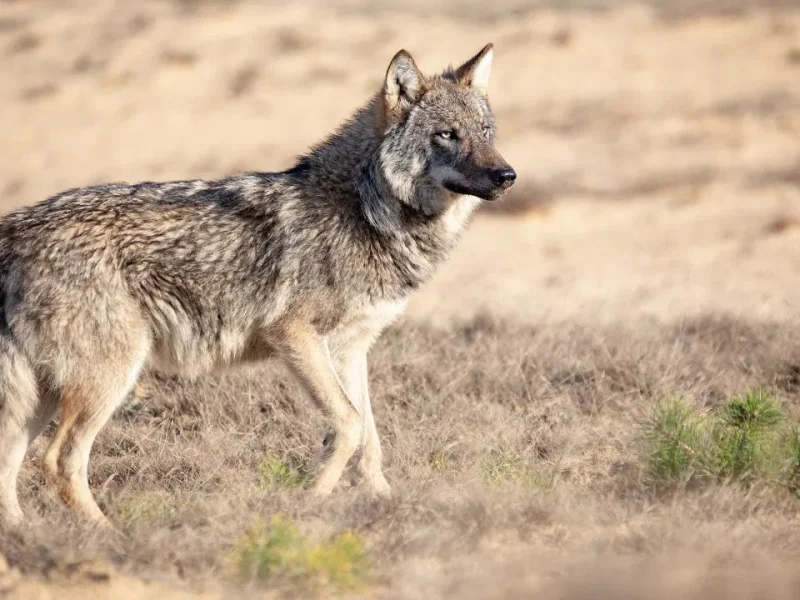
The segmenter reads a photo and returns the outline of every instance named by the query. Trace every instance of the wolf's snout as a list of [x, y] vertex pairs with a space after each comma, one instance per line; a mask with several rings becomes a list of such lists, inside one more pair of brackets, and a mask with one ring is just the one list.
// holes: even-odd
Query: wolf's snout
[[515, 170], [510, 167], [501, 169], [498, 169], [490, 171], [490, 178], [493, 184], [498, 187], [502, 187], [506, 188], [512, 186], [517, 176]]

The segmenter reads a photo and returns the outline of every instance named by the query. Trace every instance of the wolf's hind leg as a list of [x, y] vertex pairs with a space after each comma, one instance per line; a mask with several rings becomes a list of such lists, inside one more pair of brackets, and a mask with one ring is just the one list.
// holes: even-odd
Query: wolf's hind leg
[[86, 368], [76, 369], [76, 376], [64, 384], [61, 397], [61, 417], [53, 439], [44, 456], [44, 470], [50, 480], [56, 487], [63, 502], [80, 515], [102, 525], [110, 525], [93, 498], [88, 482], [88, 465], [91, 448], [97, 435], [132, 388], [139, 374], [147, 354], [146, 344], [142, 343], [139, 348], [132, 347], [130, 354], [124, 359], [91, 366], [91, 370]]

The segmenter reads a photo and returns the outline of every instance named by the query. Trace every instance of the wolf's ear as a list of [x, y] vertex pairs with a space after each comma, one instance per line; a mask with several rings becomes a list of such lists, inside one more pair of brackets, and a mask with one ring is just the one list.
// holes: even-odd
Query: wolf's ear
[[400, 50], [393, 58], [387, 70], [383, 93], [384, 97], [384, 103], [387, 114], [400, 117], [411, 108], [419, 99], [427, 88], [427, 82], [419, 70], [410, 54], [404, 50]]
[[491, 72], [493, 55], [493, 44], [489, 43], [477, 54], [466, 62], [456, 70], [456, 75], [459, 83], [466, 86], [473, 87], [485, 96], [488, 95], [488, 84]]

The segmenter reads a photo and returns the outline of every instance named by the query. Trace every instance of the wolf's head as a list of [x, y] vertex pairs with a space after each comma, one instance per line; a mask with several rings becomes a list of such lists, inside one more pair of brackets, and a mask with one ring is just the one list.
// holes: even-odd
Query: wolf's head
[[490, 44], [457, 69], [450, 68], [441, 74], [427, 77], [420, 72], [411, 56], [404, 49], [397, 53], [389, 65], [380, 100], [377, 104], [377, 126], [381, 135], [380, 164], [384, 178], [398, 198], [428, 213], [435, 213], [445, 209], [458, 195], [469, 195], [493, 201], [514, 183], [516, 173], [495, 148], [495, 125], [488, 101], [487, 90], [494, 48]]

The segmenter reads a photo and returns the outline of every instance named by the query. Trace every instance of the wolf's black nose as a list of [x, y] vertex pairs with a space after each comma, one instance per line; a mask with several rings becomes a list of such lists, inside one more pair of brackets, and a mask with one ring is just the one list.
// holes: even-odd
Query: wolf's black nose
[[490, 173], [490, 177], [495, 186], [511, 185], [516, 179], [516, 172], [511, 168], [492, 170]]

